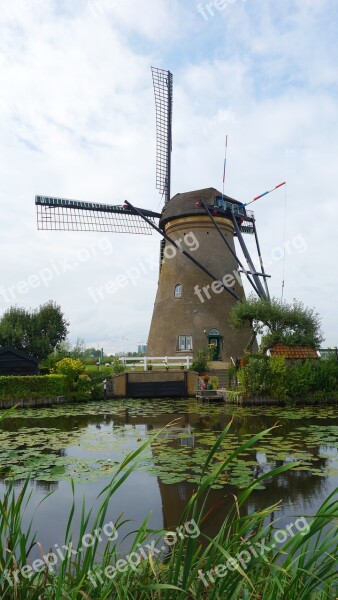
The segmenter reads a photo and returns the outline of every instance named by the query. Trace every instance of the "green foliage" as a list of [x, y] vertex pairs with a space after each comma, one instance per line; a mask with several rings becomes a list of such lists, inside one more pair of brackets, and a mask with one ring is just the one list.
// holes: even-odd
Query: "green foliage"
[[217, 348], [215, 344], [210, 344], [209, 347], [209, 360], [212, 361], [216, 360], [218, 355], [218, 353]]
[[292, 346], [305, 346], [318, 348], [323, 338], [321, 330], [320, 319], [319, 315], [312, 309], [305, 307], [303, 303], [295, 299], [291, 305], [274, 298], [270, 300], [251, 297], [248, 299], [237, 303], [233, 306], [230, 317], [233, 325], [236, 329], [241, 329], [250, 325], [256, 334], [262, 335], [261, 350], [263, 353], [277, 342]]
[[58, 344], [58, 348], [51, 353], [45, 358], [40, 362], [40, 367], [50, 369], [48, 370], [53, 371], [57, 362], [61, 360], [70, 356], [70, 343], [66, 340]]
[[246, 359], [245, 364], [238, 372], [238, 379], [242, 386], [245, 395], [249, 397], [264, 396], [269, 395], [270, 389], [270, 374], [269, 357], [263, 356], [258, 357], [249, 355]]
[[286, 400], [286, 373], [287, 369], [284, 357], [280, 356], [269, 357], [264, 355], [253, 355], [247, 354], [242, 362], [243, 366], [238, 372], [238, 379], [242, 386], [243, 393], [247, 397], [270, 396], [278, 400]]
[[90, 369], [90, 371], [87, 364], [86, 366], [86, 371], [93, 385], [96, 385], [103, 382], [110, 375], [111, 371], [108, 374], [103, 371], [99, 369], [95, 366], [95, 370]]
[[112, 368], [112, 373], [115, 374], [123, 373], [125, 370], [125, 366], [119, 357], [113, 356], [111, 360]]
[[287, 394], [287, 385], [286, 380], [287, 366], [284, 357], [279, 355], [270, 357], [269, 365], [270, 375], [270, 395], [274, 398], [278, 400], [286, 400]]
[[53, 374], [54, 375], [36, 376], [6, 376], [0, 377], [0, 400], [13, 400], [46, 398], [53, 398], [57, 396], [64, 395], [66, 391], [65, 379], [64, 376]]
[[16, 307], [12, 307], [4, 313], [0, 321], [0, 345], [11, 345], [19, 349], [24, 350], [41, 359], [45, 358], [55, 350], [62, 341], [66, 338], [69, 324], [63, 315], [60, 307], [52, 301], [50, 301], [35, 310], [31, 311]]
[[83, 358], [86, 352], [86, 348], [85, 341], [84, 339], [78, 337], [75, 344], [71, 349], [71, 357], [77, 359], [82, 359], [83, 361]]
[[326, 360], [309, 360], [292, 364], [288, 368], [286, 372], [286, 384], [288, 396], [294, 399], [306, 399], [310, 396], [320, 399], [328, 399], [334, 392], [338, 393], [338, 362], [334, 356]]
[[246, 354], [242, 362], [243, 366], [238, 373], [238, 378], [241, 384], [243, 393], [246, 397], [269, 396], [279, 400], [285, 400], [322, 401], [338, 395], [338, 362], [335, 357], [327, 360], [316, 360], [298, 361], [287, 365], [284, 357]]
[[194, 356], [194, 359], [189, 370], [196, 371], [199, 373], [201, 373], [208, 370], [209, 368], [209, 351], [205, 349], [202, 348], [197, 350]]
[[74, 395], [78, 397], [86, 396], [86, 393], [90, 391], [91, 385], [91, 380], [86, 371], [85, 365], [79, 359], [65, 358], [54, 365], [56, 372], [64, 376], [67, 393]]
[[229, 387], [232, 388], [236, 386], [237, 382], [237, 370], [235, 365], [231, 363], [227, 369], [226, 372], [228, 377]]
[[217, 376], [215, 375], [214, 375], [210, 377], [210, 382], [212, 386], [213, 389], [216, 390], [218, 389], [218, 381], [219, 381]]
[[235, 404], [240, 403], [243, 399], [243, 392], [240, 390], [227, 390], [226, 397], [226, 402], [229, 403]]
[[104, 391], [102, 385], [96, 385], [91, 389], [90, 394], [90, 399], [93, 401], [100, 401], [104, 399]]

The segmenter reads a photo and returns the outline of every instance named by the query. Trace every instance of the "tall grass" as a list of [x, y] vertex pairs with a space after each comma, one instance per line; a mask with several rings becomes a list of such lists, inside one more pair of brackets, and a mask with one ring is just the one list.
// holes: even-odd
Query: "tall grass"
[[[270, 506], [252, 514], [246, 514], [243, 508], [255, 488], [263, 481], [291, 468], [292, 464], [284, 465], [259, 477], [233, 499], [232, 506], [216, 536], [212, 539], [203, 534], [178, 539], [165, 557], [147, 556], [137, 567], [116, 571], [113, 579], [102, 574], [121, 558], [117, 540], [107, 541], [103, 544], [98, 540], [90, 547], [82, 547], [83, 536], [104, 526], [110, 500], [134, 470], [145, 448], [151, 443], [152, 438], [125, 458], [110, 482], [100, 494], [100, 504], [94, 515], [82, 502], [80, 525], [76, 544], [72, 532], [76, 507], [73, 487], [73, 501], [64, 535], [64, 545], [73, 544], [74, 551], [56, 566], [45, 564], [40, 572], [32, 572], [30, 579], [19, 575], [19, 569], [30, 564], [32, 551], [38, 548], [44, 553], [30, 526], [24, 531], [22, 519], [26, 505], [31, 500], [27, 482], [18, 494], [13, 483], [9, 482], [6, 493], [0, 503], [0, 599], [5, 600], [85, 599], [154, 600], [193, 599], [234, 600], [320, 600], [336, 598], [336, 579], [338, 544], [336, 525], [338, 514], [338, 501], [336, 492], [328, 497], [314, 517], [308, 518], [309, 528], [305, 531], [298, 531], [277, 547], [272, 543], [278, 523], [270, 521], [277, 505]], [[188, 502], [181, 518], [181, 525], [193, 520], [200, 531], [208, 517], [206, 502], [211, 486], [221, 472], [227, 469], [239, 454], [250, 448], [270, 430], [257, 434], [240, 446], [215, 469], [213, 460], [229, 432], [230, 424], [217, 439], [205, 462], [200, 484]], [[133, 535], [129, 554], [136, 551], [149, 539], [161, 541], [167, 532], [149, 529], [148, 516]], [[237, 560], [237, 568], [229, 569], [225, 577], [216, 577], [215, 571], [232, 560]], [[266, 551], [247, 557], [249, 543], [251, 548], [270, 547]], [[116, 524], [118, 531], [125, 522], [122, 515]], [[248, 561], [238, 561], [244, 555]], [[209, 476], [210, 468], [215, 470]]]

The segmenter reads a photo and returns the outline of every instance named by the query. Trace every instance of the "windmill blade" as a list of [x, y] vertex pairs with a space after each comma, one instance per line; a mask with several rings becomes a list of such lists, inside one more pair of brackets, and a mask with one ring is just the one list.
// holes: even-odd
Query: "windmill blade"
[[152, 74], [155, 98], [156, 114], [156, 187], [165, 198], [166, 204], [170, 199], [171, 165], [172, 135], [172, 108], [173, 86], [173, 77], [172, 72], [152, 67]]
[[[78, 201], [52, 197], [40, 196], [36, 196], [35, 201], [37, 209], [37, 221], [38, 229], [43, 230], [88, 231], [141, 234], [152, 235], [152, 227], [142, 217], [126, 207]], [[148, 210], [139, 209], [150, 221], [155, 222], [161, 215]]]

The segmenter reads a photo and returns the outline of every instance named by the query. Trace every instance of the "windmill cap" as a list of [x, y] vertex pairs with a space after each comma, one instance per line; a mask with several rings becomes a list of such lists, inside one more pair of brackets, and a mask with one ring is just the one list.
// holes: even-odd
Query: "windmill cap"
[[[223, 193], [214, 188], [213, 187], [183, 193], [179, 193], [172, 197], [168, 203], [164, 207], [160, 221], [160, 226], [162, 227], [169, 221], [173, 219], [185, 216], [203, 215], [207, 214], [202, 206], [198, 206], [198, 202], [202, 200], [208, 205], [213, 205], [216, 197], [221, 197]], [[224, 194], [224, 200], [238, 205], [242, 205], [242, 203]]]

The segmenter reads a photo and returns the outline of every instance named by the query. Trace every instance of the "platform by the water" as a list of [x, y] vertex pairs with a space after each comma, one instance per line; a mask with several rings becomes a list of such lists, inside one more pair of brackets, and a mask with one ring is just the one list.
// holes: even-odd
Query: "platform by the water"
[[197, 390], [196, 394], [196, 398], [198, 399], [205, 400], [224, 400], [224, 394], [222, 390], [216, 389], [218, 390]]

